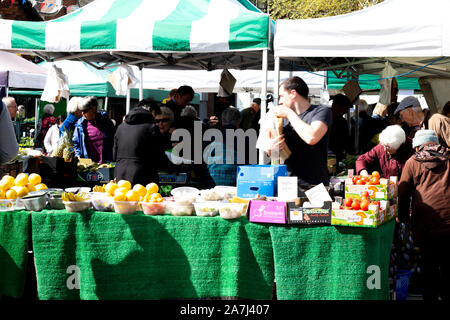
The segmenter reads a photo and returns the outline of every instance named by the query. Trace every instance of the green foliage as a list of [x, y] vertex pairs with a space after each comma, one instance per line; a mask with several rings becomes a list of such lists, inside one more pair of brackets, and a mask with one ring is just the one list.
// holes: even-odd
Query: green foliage
[[[318, 18], [343, 14], [362, 9], [375, 4], [383, 2], [385, 0], [266, 0], [268, 3], [268, 10], [272, 19], [297, 19]], [[257, 2], [254, 0], [253, 3]], [[263, 2], [259, 0], [258, 2]]]

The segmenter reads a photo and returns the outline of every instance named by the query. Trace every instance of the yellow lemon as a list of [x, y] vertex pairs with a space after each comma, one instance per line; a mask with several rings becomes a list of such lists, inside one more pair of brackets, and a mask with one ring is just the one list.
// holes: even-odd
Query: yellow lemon
[[130, 188], [132, 187], [130, 182], [126, 180], [121, 180], [118, 182], [118, 186], [119, 188], [123, 187], [121, 188], [126, 188], [128, 190], [132, 189]]
[[1, 188], [0, 190], [0, 199], [5, 199], [6, 198], [6, 194]]
[[12, 189], [11, 189], [7, 191], [6, 192], [6, 199], [16, 199], [18, 196], [16, 191]]
[[35, 186], [41, 183], [42, 181], [42, 179], [40, 175], [35, 173], [32, 173], [28, 178], [28, 182], [34, 186]]
[[29, 185], [28, 183], [26, 187], [30, 193], [31, 192], [37, 191], [35, 186], [33, 184], [29, 183]]
[[25, 173], [19, 173], [15, 179], [15, 185], [18, 186], [26, 186], [28, 183], [28, 175]]
[[14, 179], [12, 183], [10, 181], [4, 180], [2, 179], [0, 182], [0, 190], [1, 190], [5, 191], [9, 189], [13, 186], [14, 186]]
[[13, 184], [15, 183], [15, 178], [9, 175], [4, 175], [6, 176], [3, 176], [1, 180], [3, 181], [4, 180]]
[[151, 194], [156, 193], [159, 191], [159, 188], [157, 184], [155, 183], [149, 183], [149, 185], [148, 183], [146, 187], [147, 191], [147, 194]]
[[126, 194], [121, 193], [119, 194], [114, 196], [114, 201], [126, 201]]
[[130, 190], [126, 193], [127, 201], [138, 201], [140, 200], [140, 196], [139, 195], [136, 191], [132, 190]]
[[111, 196], [113, 196], [115, 191], [118, 187], [118, 185], [117, 184], [113, 182], [108, 182], [110, 183], [106, 184], [105, 188], [105, 192], [109, 194]]
[[132, 190], [136, 191], [139, 195], [143, 197], [144, 196], [147, 194], [147, 190], [144, 186], [140, 184], [136, 184], [133, 188]]
[[129, 190], [129, 189], [122, 187], [117, 188], [114, 192], [114, 196], [116, 196], [120, 194], [122, 194], [126, 195], [126, 194]]
[[29, 191], [28, 190], [25, 186], [13, 186], [11, 189], [15, 191], [16, 191], [17, 195], [17, 197], [22, 197], [27, 195]]
[[36, 191], [38, 191], [48, 189], [48, 187], [43, 183], [41, 183], [35, 186]]

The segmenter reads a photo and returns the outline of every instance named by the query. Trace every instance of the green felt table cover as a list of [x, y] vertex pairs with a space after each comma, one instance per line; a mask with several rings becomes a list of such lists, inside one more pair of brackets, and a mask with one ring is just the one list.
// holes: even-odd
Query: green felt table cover
[[[132, 215], [122, 215], [112, 212], [101, 212], [87, 211], [80, 213], [71, 213], [63, 210], [32, 212], [32, 237], [35, 259], [38, 293], [40, 299], [156, 299], [222, 297], [227, 296], [257, 299], [270, 299], [274, 276], [273, 253], [269, 227], [251, 223], [245, 218], [233, 220], [225, 220], [219, 217], [203, 217], [147, 216], [140, 213]], [[69, 289], [67, 283], [74, 274], [68, 267], [77, 265], [80, 272], [80, 289]]]
[[30, 220], [30, 216], [29, 212], [23, 211], [9, 211], [7, 212], [0, 212], [0, 297], [3, 296], [18, 298], [22, 297], [24, 293], [25, 278], [26, 274], [27, 257], [29, 234]]
[[281, 300], [354, 300], [389, 299], [389, 288], [388, 277], [390, 254], [393, 239], [395, 222], [393, 220], [385, 224], [373, 229], [350, 227], [318, 226], [304, 226], [270, 227], [274, 255], [277, 298]]

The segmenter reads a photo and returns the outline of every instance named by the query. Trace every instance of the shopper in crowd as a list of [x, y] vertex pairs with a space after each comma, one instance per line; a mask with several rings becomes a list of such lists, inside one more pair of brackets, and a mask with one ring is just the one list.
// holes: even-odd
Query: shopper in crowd
[[174, 121], [174, 115], [170, 108], [166, 107], [160, 107], [160, 113], [156, 115], [155, 122], [159, 130], [162, 143], [163, 149], [166, 150], [172, 149], [171, 135], [174, 129], [173, 125]]
[[172, 88], [174, 89], [171, 89], [169, 93], [167, 98], [162, 101], [163, 104], [165, 104], [172, 99], [175, 95], [178, 89], [176, 88]]
[[38, 132], [36, 142], [36, 146], [42, 148], [44, 153], [47, 153], [46, 149], [45, 151], [44, 140], [46, 135], [51, 126], [55, 125], [57, 122], [56, 117], [53, 116], [55, 109], [54, 105], [52, 104], [46, 104], [43, 109], [44, 114], [41, 120], [39, 120], [38, 128]]
[[64, 131], [74, 131], [75, 125], [76, 122], [82, 117], [82, 113], [79, 107], [84, 98], [80, 97], [71, 97], [67, 105], [66, 112], [67, 110], [67, 116], [63, 123], [59, 128], [59, 132], [61, 137], [63, 135]]
[[[423, 296], [424, 300], [436, 300], [440, 299], [448, 301], [450, 297], [450, 256], [448, 252], [450, 245], [450, 208], [449, 204], [450, 194], [450, 149], [440, 145], [436, 134], [431, 130], [418, 130], [413, 140], [413, 146], [416, 152], [405, 164], [398, 188], [398, 198], [399, 220], [403, 222], [410, 222], [414, 242], [420, 249], [422, 260], [422, 267], [424, 291]], [[410, 202], [412, 206], [410, 216]]]
[[[124, 122], [120, 124], [114, 137], [113, 158], [116, 162], [115, 173], [116, 180], [127, 180], [134, 184], [140, 184], [145, 185], [151, 182], [158, 183], [158, 169], [165, 169], [169, 166], [169, 161], [164, 152], [162, 141], [161, 141], [158, 128], [154, 123], [154, 119], [150, 110], [144, 107], [136, 107], [127, 114]], [[146, 105], [151, 108], [158, 106], [156, 102], [148, 100]]]
[[196, 120], [200, 120], [198, 117], [198, 113], [196, 109], [191, 105], [187, 105], [182, 111], [180, 115], [180, 117], [188, 117]]
[[428, 129], [429, 109], [423, 110], [420, 103], [418, 99], [413, 96], [408, 96], [403, 99], [398, 106], [394, 112], [394, 115], [398, 115], [404, 125], [403, 128], [405, 132], [408, 137], [413, 138], [415, 134], [415, 132], [421, 129]]
[[[227, 140], [227, 131], [231, 130], [233, 133], [240, 126], [242, 114], [237, 108], [231, 107], [223, 110], [221, 117], [222, 124], [221, 131], [222, 141], [213, 141], [206, 147], [204, 153], [207, 157], [206, 163], [210, 175], [216, 185], [235, 186], [236, 184], [236, 177], [238, 164], [238, 152], [243, 150], [238, 150], [236, 140], [237, 139]], [[233, 152], [226, 152], [232, 150]]]
[[44, 139], [44, 143], [45, 149], [48, 155], [51, 155], [54, 150], [58, 147], [58, 143], [60, 139], [60, 137], [59, 130], [65, 120], [66, 117], [63, 115], [59, 115], [59, 116], [55, 118], [57, 119], [57, 123], [50, 128], [47, 133]]
[[98, 111], [98, 100], [94, 97], [87, 97], [82, 100], [79, 106], [83, 116], [76, 122], [73, 137], [74, 147], [76, 156], [82, 158], [89, 158], [93, 161], [99, 163], [106, 163], [112, 160], [112, 152], [115, 130], [114, 125], [110, 119], [103, 113]]
[[[260, 110], [261, 100], [260, 98], [254, 98], [252, 102], [251, 106], [242, 110], [241, 115], [242, 119], [239, 127], [245, 131], [249, 129], [254, 129], [256, 130], [255, 124], [257, 124], [259, 119], [256, 119], [257, 115]], [[260, 112], [259, 115], [260, 117]]]
[[299, 184], [304, 185], [313, 185], [324, 183], [327, 187], [329, 184], [329, 176], [327, 164], [329, 129], [332, 123], [332, 113], [329, 107], [321, 105], [311, 105], [308, 98], [309, 89], [305, 82], [299, 77], [291, 77], [281, 83], [279, 92], [280, 100], [280, 105], [274, 108], [274, 112], [276, 116], [287, 119], [284, 124], [283, 129], [283, 134], [274, 140], [271, 147], [271, 150], [277, 149], [282, 150], [285, 144], [289, 147], [291, 154], [289, 158], [285, 161], [289, 175], [298, 177]]
[[175, 126], [181, 115], [181, 111], [193, 100], [195, 92], [194, 91], [191, 86], [182, 86], [177, 89], [177, 91], [174, 96], [170, 100], [166, 102], [166, 107], [170, 108], [174, 115], [174, 122]]
[[15, 134], [14, 129], [11, 118], [11, 115], [7, 107], [3, 101], [0, 104], [0, 165], [5, 163], [13, 159], [17, 156], [19, 150], [19, 146]]
[[350, 99], [346, 96], [342, 94], [337, 94], [331, 98], [332, 100], [332, 104], [331, 108], [332, 114], [332, 123], [329, 129], [329, 142], [328, 146], [329, 150], [333, 152], [336, 156], [336, 162], [338, 166], [337, 171], [339, 171], [339, 163], [345, 158], [347, 154], [353, 153], [353, 141], [350, 140], [350, 133], [348, 124], [347, 120], [343, 117], [348, 111], [352, 106]]
[[17, 118], [18, 107], [17, 106], [15, 99], [12, 97], [4, 97], [2, 100], [9, 112], [11, 121], [12, 121], [13, 126], [17, 142], [20, 142], [20, 123]]
[[450, 116], [449, 118], [450, 110], [450, 101], [446, 103], [440, 115], [439, 113], [433, 114], [430, 118], [428, 122], [428, 127], [435, 132], [439, 140], [439, 144], [447, 148], [450, 148]]
[[359, 112], [358, 113], [358, 130], [356, 130], [356, 118], [355, 116], [351, 118], [351, 142], [355, 141], [355, 134], [359, 135], [358, 136], [358, 154], [364, 153], [368, 151], [377, 144], [372, 143], [372, 138], [377, 134], [383, 130], [382, 126], [382, 122], [375, 119], [368, 115], [367, 110], [368, 105], [366, 101], [360, 98], [357, 103]]
[[406, 162], [413, 153], [413, 149], [411, 143], [411, 139], [407, 138], [403, 129], [398, 125], [393, 125], [385, 128], [379, 135], [379, 144], [369, 151], [359, 156], [356, 162], [356, 173], [358, 174], [367, 176], [368, 172], [381, 170], [382, 176], [387, 178], [391, 176], [396, 176], [400, 179], [402, 170]]
[[[140, 101], [139, 102], [137, 106], [138, 107], [142, 107], [147, 110], [150, 111], [153, 118], [152, 122], [154, 123], [154, 119], [156, 118], [156, 115], [160, 113], [160, 106], [154, 99], [150, 98], [147, 98]], [[126, 118], [122, 119], [125, 120], [125, 119]]]

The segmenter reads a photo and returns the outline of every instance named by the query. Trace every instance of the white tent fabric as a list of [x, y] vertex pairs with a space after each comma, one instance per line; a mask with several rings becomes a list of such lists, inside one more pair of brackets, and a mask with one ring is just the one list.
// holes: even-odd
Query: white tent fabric
[[7, 52], [0, 51], [0, 73], [7, 73], [5, 81], [7, 82], [0, 84], [6, 86], [9, 88], [19, 88], [42, 89], [44, 88], [46, 80], [46, 69], [39, 66], [15, 54]]
[[450, 0], [386, 0], [382, 3], [353, 13], [331, 17], [300, 20], [277, 20], [274, 42], [275, 55], [281, 57], [411, 57], [450, 56], [450, 20], [448, 16], [450, 9]]

